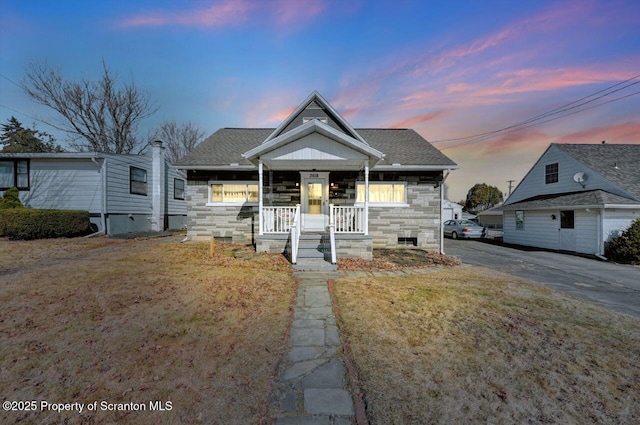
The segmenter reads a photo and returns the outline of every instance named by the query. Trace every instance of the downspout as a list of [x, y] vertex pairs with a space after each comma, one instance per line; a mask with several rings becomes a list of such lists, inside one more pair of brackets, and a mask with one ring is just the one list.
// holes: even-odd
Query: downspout
[[442, 181], [440, 185], [440, 222], [439, 226], [440, 238], [440, 254], [445, 255], [444, 248], [444, 236], [442, 219], [443, 215], [443, 209], [444, 203], [443, 205], [444, 193], [444, 184], [449, 174], [450, 174], [450, 170], [446, 170], [446, 175], [443, 171], [443, 177]]
[[106, 207], [107, 209], [107, 193], [106, 188], [107, 180], [106, 176], [107, 164], [107, 158], [102, 158], [102, 163], [99, 163], [95, 157], [90, 158], [94, 163], [100, 167], [101, 179], [102, 192], [101, 197], [101, 211], [100, 211], [102, 226], [102, 230], [95, 233], [96, 234], [100, 233], [107, 234]]

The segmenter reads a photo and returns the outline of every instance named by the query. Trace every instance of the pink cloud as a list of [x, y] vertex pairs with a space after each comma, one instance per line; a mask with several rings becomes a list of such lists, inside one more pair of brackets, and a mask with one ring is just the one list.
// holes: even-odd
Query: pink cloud
[[640, 144], [640, 122], [631, 121], [617, 124], [594, 127], [586, 130], [570, 133], [554, 139], [556, 143], [596, 143], [605, 140], [609, 143], [613, 143]]
[[169, 25], [202, 28], [210, 28], [232, 26], [240, 24], [252, 19], [261, 19], [266, 16], [274, 18], [270, 21], [280, 27], [284, 25], [290, 27], [315, 18], [322, 14], [326, 8], [323, 0], [308, 0], [304, 1], [292, 0], [279, 0], [273, 3], [251, 0], [221, 0], [206, 8], [187, 9], [176, 12], [153, 12], [134, 16], [123, 19], [119, 22], [119, 26], [127, 28], [168, 26]]
[[410, 128], [415, 126], [415, 125], [434, 120], [444, 115], [446, 111], [440, 110], [438, 111], [432, 112], [411, 117], [395, 123], [389, 126], [392, 128]]
[[242, 0], [225, 0], [204, 9], [192, 10], [187, 10], [175, 13], [171, 12], [159, 12], [134, 16], [121, 21], [120, 26], [129, 28], [173, 25], [199, 27], [218, 27], [234, 25], [247, 19], [249, 11], [252, 9], [252, 5]]
[[278, 0], [275, 9], [275, 18], [277, 23], [281, 25], [287, 24], [287, 25], [314, 18], [322, 14], [325, 9], [325, 4], [320, 0], [307, 0], [303, 1], [297, 0]]

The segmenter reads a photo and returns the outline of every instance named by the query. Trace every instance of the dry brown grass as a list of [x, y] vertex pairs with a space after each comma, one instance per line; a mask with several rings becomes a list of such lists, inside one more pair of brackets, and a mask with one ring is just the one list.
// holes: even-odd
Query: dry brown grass
[[[258, 422], [262, 415], [276, 363], [281, 354], [294, 300], [295, 284], [288, 263], [280, 256], [254, 254], [248, 249], [230, 247], [220, 248], [214, 258], [209, 258], [209, 244], [182, 244], [161, 239], [120, 241], [100, 238], [18, 242], [0, 238], [0, 399], [12, 401], [41, 400], [58, 403], [105, 401], [109, 403], [146, 403], [147, 412], [93, 412], [73, 413], [0, 411], [0, 423], [90, 423], [173, 424], [180, 423], [245, 424]], [[173, 409], [163, 412], [149, 412], [149, 401], [170, 401]]]
[[640, 321], [561, 294], [539, 285], [481, 268], [457, 268], [405, 277], [365, 278], [345, 278], [335, 282], [335, 295], [339, 309], [339, 320], [349, 352], [358, 372], [367, 405], [367, 416], [373, 425], [382, 424], [635, 424], [640, 423]]

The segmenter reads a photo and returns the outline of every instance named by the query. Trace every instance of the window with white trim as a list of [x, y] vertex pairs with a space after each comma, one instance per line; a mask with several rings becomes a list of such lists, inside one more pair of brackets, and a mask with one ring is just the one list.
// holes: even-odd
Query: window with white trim
[[230, 204], [247, 203], [258, 203], [258, 184], [254, 182], [214, 182], [209, 184], [209, 203], [226, 203]]
[[147, 171], [138, 167], [130, 166], [130, 193], [140, 195], [147, 195]]
[[13, 159], [9, 160], [4, 160], [0, 161], [0, 190], [6, 190], [12, 187], [15, 187], [20, 190], [29, 190], [29, 160]]
[[185, 198], [185, 181], [181, 179], [174, 178], [174, 199], [180, 200], [184, 200]]
[[515, 211], [515, 221], [516, 229], [521, 230], [525, 229], [524, 228], [524, 211], [520, 210], [516, 210], [518, 211]]
[[558, 163], [552, 163], [554, 164], [549, 164], [545, 166], [545, 184], [558, 183], [559, 167]]
[[[369, 182], [369, 202], [372, 203], [399, 204], [406, 204], [406, 182]], [[365, 203], [365, 182], [357, 182], [356, 203]]]
[[315, 119], [325, 124], [329, 123], [328, 122], [328, 118], [326, 117], [303, 117], [303, 124], [313, 120], [314, 119]]

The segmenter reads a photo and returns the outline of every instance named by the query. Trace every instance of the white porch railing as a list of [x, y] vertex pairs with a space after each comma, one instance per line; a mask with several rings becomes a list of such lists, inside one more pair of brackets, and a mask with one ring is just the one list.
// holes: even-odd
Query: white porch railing
[[262, 206], [262, 221], [264, 233], [289, 233], [296, 218], [296, 210], [299, 216], [299, 204], [298, 207], [294, 206]]
[[330, 206], [330, 223], [335, 223], [335, 233], [348, 233], [365, 234], [365, 221], [364, 206], [336, 206], [332, 204]]
[[299, 244], [300, 234], [301, 234], [300, 205], [298, 204], [295, 209], [294, 218], [294, 223], [290, 226], [291, 240], [291, 262], [296, 265], [297, 262], [297, 257]]

